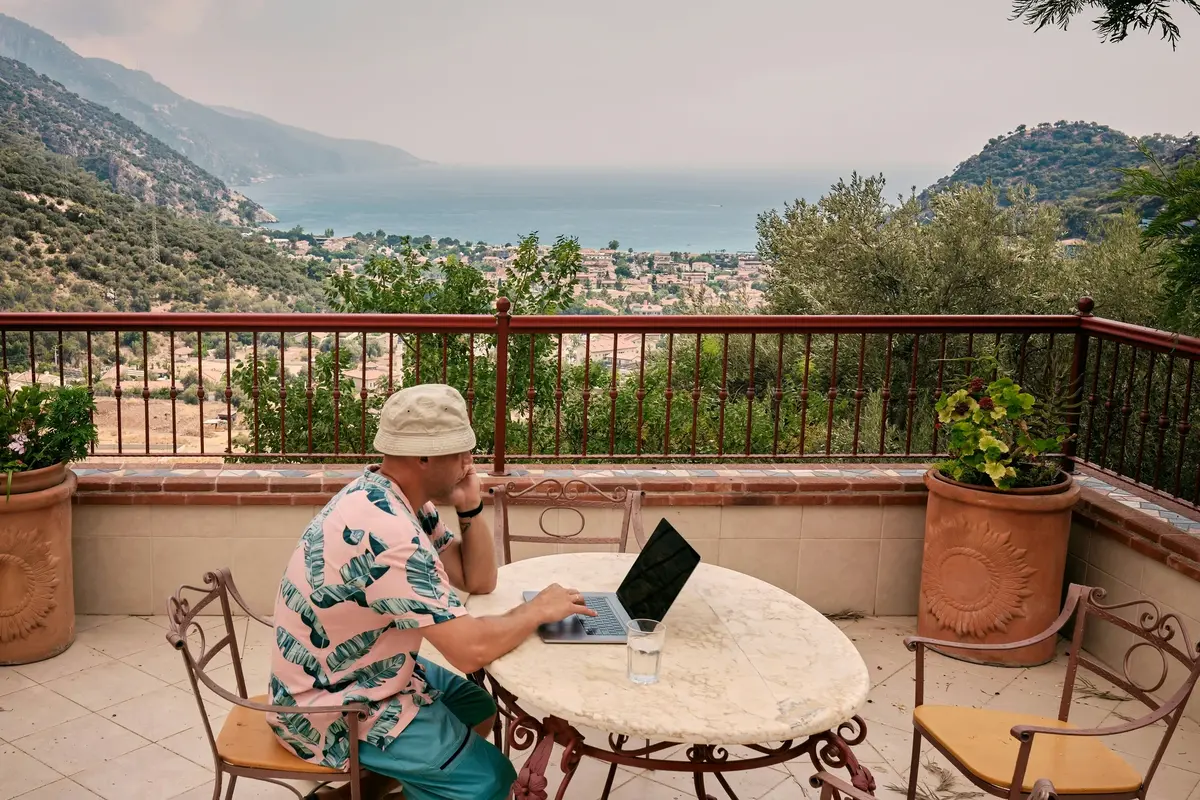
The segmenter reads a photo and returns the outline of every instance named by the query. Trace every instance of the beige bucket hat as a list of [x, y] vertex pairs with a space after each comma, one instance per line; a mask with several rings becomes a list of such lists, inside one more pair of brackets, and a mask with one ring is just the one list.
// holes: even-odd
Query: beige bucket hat
[[374, 450], [386, 455], [426, 457], [457, 454], [473, 450], [476, 445], [476, 438], [470, 422], [466, 405], [460, 393], [452, 387], [444, 384], [422, 384], [403, 389], [390, 396], [382, 408], [378, 429], [374, 439]]

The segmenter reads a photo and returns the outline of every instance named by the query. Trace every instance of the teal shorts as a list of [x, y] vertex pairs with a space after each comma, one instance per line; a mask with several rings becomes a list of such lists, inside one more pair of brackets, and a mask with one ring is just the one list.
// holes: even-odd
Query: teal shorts
[[420, 708], [417, 715], [385, 750], [361, 741], [359, 748], [360, 763], [368, 770], [396, 779], [402, 786], [407, 800], [503, 800], [509, 796], [516, 774], [514, 767], [498, 748], [472, 730], [496, 714], [496, 704], [487, 692], [472, 682], [420, 657], [419, 662], [429, 685], [442, 693], [431, 705]]

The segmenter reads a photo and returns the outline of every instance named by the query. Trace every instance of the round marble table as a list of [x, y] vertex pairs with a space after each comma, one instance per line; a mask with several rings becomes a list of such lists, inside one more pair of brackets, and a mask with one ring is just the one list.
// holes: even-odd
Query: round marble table
[[[562, 795], [575, 768], [584, 755], [610, 762], [610, 784], [617, 765], [693, 772], [698, 798], [705, 799], [704, 776], [711, 773], [734, 796], [721, 773], [756, 768], [807, 755], [817, 769], [846, 767], [857, 786], [872, 791], [874, 781], [849, 748], [865, 739], [865, 725], [856, 714], [865, 702], [870, 687], [867, 666], [846, 636], [822, 615], [792, 595], [752, 577], [702, 563], [666, 616], [667, 635], [658, 684], [642, 686], [626, 678], [626, 648], [622, 645], [547, 645], [535, 636], [490, 665], [480, 679], [489, 682], [505, 720], [505, 748], [534, 749], [519, 776], [515, 797], [545, 798], [545, 769], [554, 743], [564, 746]], [[614, 591], [634, 561], [632, 554], [576, 553], [530, 559], [501, 567], [495, 592], [470, 597], [466, 607], [475, 615], [501, 614], [521, 604], [524, 592], [556, 583], [586, 591]], [[578, 727], [596, 728], [609, 734], [606, 748], [584, 742]], [[686, 761], [653, 758], [656, 752], [687, 743]], [[760, 755], [746, 759], [731, 759], [724, 745], [745, 745]], [[522, 704], [538, 711], [538, 718], [522, 709]]]

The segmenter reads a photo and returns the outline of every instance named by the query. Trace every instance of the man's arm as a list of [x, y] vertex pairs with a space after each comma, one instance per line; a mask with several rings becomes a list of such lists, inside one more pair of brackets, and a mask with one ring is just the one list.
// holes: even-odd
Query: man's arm
[[[457, 589], [473, 594], [487, 594], [495, 589], [497, 577], [496, 557], [492, 533], [484, 513], [467, 518], [459, 517], [460, 536], [439, 554], [451, 584]], [[459, 513], [473, 511], [480, 506], [481, 490], [479, 479], [472, 464], [463, 480], [453, 491], [449, 499]]]
[[542, 624], [560, 621], [574, 614], [595, 616], [596, 612], [588, 608], [578, 590], [564, 588], [556, 584], [542, 591], [538, 596], [503, 615], [484, 617], [461, 616], [429, 627], [424, 630], [424, 636], [455, 668], [466, 674], [476, 672], [517, 647]]

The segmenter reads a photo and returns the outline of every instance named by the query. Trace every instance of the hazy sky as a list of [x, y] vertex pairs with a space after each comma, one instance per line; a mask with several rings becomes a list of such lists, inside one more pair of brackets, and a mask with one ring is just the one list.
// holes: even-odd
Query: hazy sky
[[1200, 19], [1181, 8], [1176, 12], [1184, 34], [1177, 52], [1154, 36], [1138, 34], [1121, 44], [1101, 44], [1084, 17], [1067, 32], [1033, 29], [1008, 20], [1009, 0], [722, 0], [607, 0], [601, 3], [534, 0], [0, 0], [0, 9], [47, 31], [84, 55], [105, 57], [147, 72], [179, 93], [205, 103], [237, 107], [332, 135], [381, 140], [438, 162], [507, 165], [784, 165], [871, 169], [954, 164], [1019, 124], [1064, 119], [1098, 121], [1133, 134], [1200, 131], [1196, 76], [1200, 74]]

